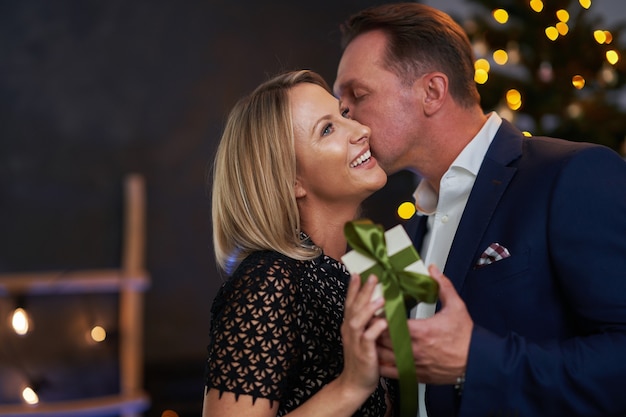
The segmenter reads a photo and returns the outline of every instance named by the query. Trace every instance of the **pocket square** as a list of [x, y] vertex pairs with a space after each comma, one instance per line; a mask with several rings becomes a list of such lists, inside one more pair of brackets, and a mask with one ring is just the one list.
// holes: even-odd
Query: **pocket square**
[[511, 256], [508, 249], [498, 243], [492, 243], [481, 255], [476, 263], [476, 267], [482, 267], [501, 260]]

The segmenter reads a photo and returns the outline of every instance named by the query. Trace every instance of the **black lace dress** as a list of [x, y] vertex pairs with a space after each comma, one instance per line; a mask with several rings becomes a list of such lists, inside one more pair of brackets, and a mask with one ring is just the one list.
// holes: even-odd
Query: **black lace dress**
[[[278, 417], [286, 414], [296, 408], [340, 374], [343, 368], [343, 354], [340, 330], [349, 275], [343, 264], [325, 255], [309, 261], [298, 261], [275, 252], [265, 251], [251, 254], [241, 263], [233, 274], [222, 286], [214, 301], [212, 308], [211, 331], [205, 382], [207, 387], [239, 395], [243, 394], [279, 402]], [[354, 416], [385, 416], [386, 407], [386, 382], [382, 377], [378, 387]]]

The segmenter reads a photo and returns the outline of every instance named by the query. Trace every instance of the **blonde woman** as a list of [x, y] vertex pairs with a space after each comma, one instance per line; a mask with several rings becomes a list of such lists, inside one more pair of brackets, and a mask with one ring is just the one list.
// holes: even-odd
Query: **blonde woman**
[[264, 83], [237, 104], [231, 112], [215, 158], [212, 203], [214, 245], [217, 263], [229, 276], [213, 302], [203, 417], [259, 416], [386, 416], [390, 411], [390, 396], [385, 382], [379, 375], [375, 341], [386, 328], [386, 321], [369, 321], [384, 302], [380, 299], [371, 300], [375, 277], [361, 287], [358, 277], [351, 277], [339, 260], [347, 245], [343, 233], [343, 225], [357, 216], [361, 202], [386, 183], [386, 175], [371, 155], [369, 147], [369, 128], [345, 117], [325, 81], [313, 71], [297, 71], [279, 75]]

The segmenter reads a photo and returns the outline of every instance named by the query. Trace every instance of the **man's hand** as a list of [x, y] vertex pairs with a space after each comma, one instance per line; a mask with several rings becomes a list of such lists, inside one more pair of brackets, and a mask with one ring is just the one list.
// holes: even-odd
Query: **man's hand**
[[[464, 374], [466, 368], [473, 323], [464, 303], [456, 291], [450, 280], [441, 273], [436, 266], [432, 265], [428, 268], [430, 275], [439, 283], [441, 308], [434, 316], [422, 319], [409, 319], [408, 323], [418, 380], [423, 383], [438, 384], [454, 384], [460, 376]], [[381, 375], [393, 378], [398, 378], [398, 372], [396, 366], [389, 333], [385, 332], [378, 340], [377, 349], [380, 365]]]

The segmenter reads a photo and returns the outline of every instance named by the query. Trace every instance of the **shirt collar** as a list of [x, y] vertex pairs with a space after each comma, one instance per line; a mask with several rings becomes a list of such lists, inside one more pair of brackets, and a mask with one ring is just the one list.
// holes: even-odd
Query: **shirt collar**
[[[452, 163], [448, 171], [460, 169], [465, 171], [476, 177], [486, 153], [502, 122], [502, 120], [497, 113], [492, 112], [485, 123], [476, 135], [466, 146]], [[436, 192], [427, 181], [419, 181], [417, 188], [414, 193], [415, 204], [418, 212], [424, 215], [428, 215], [432, 214], [436, 211], [438, 200], [438, 196]]]

